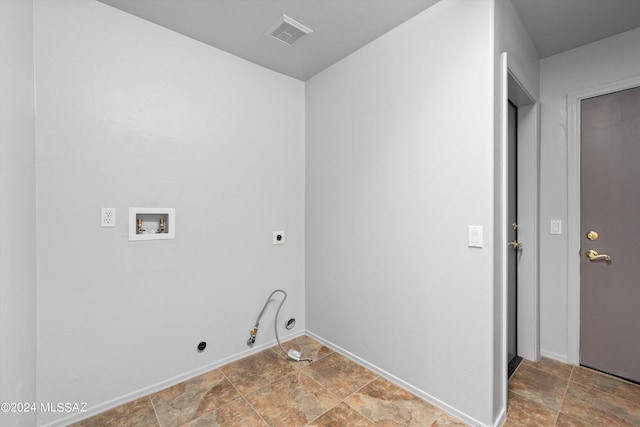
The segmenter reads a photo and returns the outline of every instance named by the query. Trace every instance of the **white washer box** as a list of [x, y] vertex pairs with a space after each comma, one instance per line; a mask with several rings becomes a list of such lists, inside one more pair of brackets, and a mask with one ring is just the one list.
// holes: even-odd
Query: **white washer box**
[[150, 240], [175, 239], [175, 208], [155, 208], [129, 207], [129, 241]]

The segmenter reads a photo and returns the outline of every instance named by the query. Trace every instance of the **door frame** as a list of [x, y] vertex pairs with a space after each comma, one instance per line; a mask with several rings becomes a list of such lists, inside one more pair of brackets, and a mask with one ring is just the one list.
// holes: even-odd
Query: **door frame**
[[568, 158], [567, 237], [567, 325], [567, 362], [576, 365], [580, 364], [580, 237], [581, 224], [580, 197], [580, 165], [581, 161], [580, 138], [580, 115], [581, 111], [580, 104], [583, 99], [594, 97], [633, 88], [640, 87], [640, 75], [631, 78], [568, 93], [567, 98], [567, 140]]
[[[539, 130], [540, 116], [540, 105], [524, 82], [522, 73], [516, 64], [509, 60], [507, 52], [502, 53], [504, 63], [507, 94], [502, 101], [504, 106], [503, 129], [506, 138], [507, 121], [507, 103], [509, 99], [518, 109], [517, 135], [518, 147], [518, 239], [525, 245], [518, 264], [518, 288], [516, 318], [517, 326], [517, 343], [518, 355], [530, 360], [536, 361], [540, 360], [540, 270], [539, 229], [540, 207], [540, 134]], [[506, 281], [507, 249], [507, 239], [503, 239], [497, 243], [504, 246], [503, 261], [505, 268], [504, 284], [505, 348], [506, 350], [506, 300], [507, 286]], [[506, 195], [505, 193], [503, 222], [500, 226], [503, 231], [510, 225], [506, 213]], [[503, 142], [505, 144], [503, 158], [505, 162], [505, 171], [502, 177], [506, 194], [508, 184], [506, 174], [506, 139]]]
[[[508, 183], [506, 167], [507, 157], [507, 103], [510, 99], [518, 108], [517, 134], [518, 146], [518, 219], [519, 226], [518, 236], [525, 246], [520, 259], [518, 269], [517, 321], [517, 343], [518, 355], [530, 360], [536, 361], [540, 360], [539, 233], [539, 192], [540, 172], [539, 123], [540, 110], [538, 102], [524, 82], [524, 75], [515, 63], [509, 60], [508, 55], [505, 51], [501, 56], [502, 77], [501, 120], [501, 149], [500, 158], [503, 164], [500, 173], [501, 192], [500, 215], [496, 225], [496, 238], [502, 266], [503, 340], [504, 357], [506, 361], [507, 335], [507, 240], [504, 234], [508, 226], [507, 211], [507, 187]], [[507, 367], [504, 362], [505, 378]]]

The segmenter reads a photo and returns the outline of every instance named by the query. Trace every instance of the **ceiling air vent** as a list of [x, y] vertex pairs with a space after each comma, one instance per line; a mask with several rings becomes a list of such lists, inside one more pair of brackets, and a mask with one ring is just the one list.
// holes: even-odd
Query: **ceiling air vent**
[[305, 35], [314, 32], [312, 30], [289, 17], [283, 14], [264, 34], [274, 38], [288, 46], [290, 46], [295, 42]]

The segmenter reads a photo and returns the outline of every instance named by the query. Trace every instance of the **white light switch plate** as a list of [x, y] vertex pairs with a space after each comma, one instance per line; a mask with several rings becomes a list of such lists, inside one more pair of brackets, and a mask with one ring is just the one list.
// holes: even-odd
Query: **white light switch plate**
[[483, 227], [478, 225], [468, 225], [468, 247], [481, 248], [483, 247]]
[[551, 220], [550, 223], [550, 234], [559, 235], [563, 234], [562, 233], [562, 220]]

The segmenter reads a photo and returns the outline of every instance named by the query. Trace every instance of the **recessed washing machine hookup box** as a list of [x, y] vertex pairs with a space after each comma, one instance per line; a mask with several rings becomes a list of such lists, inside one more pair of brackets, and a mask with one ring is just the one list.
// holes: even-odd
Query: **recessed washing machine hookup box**
[[175, 208], [151, 208], [129, 207], [129, 241], [175, 239]]

